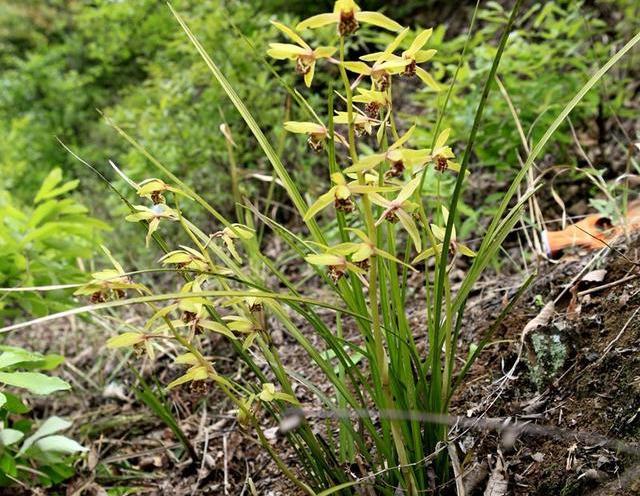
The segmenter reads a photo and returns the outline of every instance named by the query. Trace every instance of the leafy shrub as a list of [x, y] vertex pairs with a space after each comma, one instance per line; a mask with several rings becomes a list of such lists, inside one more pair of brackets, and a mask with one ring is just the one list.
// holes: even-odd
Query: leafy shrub
[[[558, 1], [537, 2], [521, 15], [511, 36], [498, 74], [516, 110], [518, 118], [529, 142], [536, 142], [548, 127], [557, 113], [581, 87], [589, 75], [610, 57], [610, 29], [606, 22], [598, 18], [599, 12], [582, 1]], [[466, 136], [474, 119], [474, 105], [470, 105], [490, 68], [496, 50], [489, 42], [496, 37], [506, 22], [509, 12], [497, 2], [488, 2], [479, 9], [478, 17], [481, 27], [471, 38], [464, 64], [457, 75], [444, 125], [451, 127], [454, 138]], [[507, 100], [500, 90], [489, 96], [483, 125], [478, 136], [478, 148], [474, 151], [479, 165], [509, 172], [517, 168], [521, 139]], [[572, 114], [574, 122], [586, 122], [606, 119], [612, 115], [628, 115], [632, 110], [625, 108], [626, 87], [630, 76], [627, 71], [621, 70], [617, 76], [610, 78], [597, 91], [585, 96]], [[456, 70], [459, 55], [466, 40], [466, 33], [444, 41], [445, 29], [441, 26], [433, 35], [433, 46], [439, 50], [440, 56], [434, 64], [434, 74], [438, 80], [450, 81]], [[441, 94], [436, 101], [431, 94], [422, 91], [417, 94], [417, 102], [424, 102], [426, 110], [425, 122], [433, 121], [445, 97]], [[557, 138], [554, 156], [559, 163], [574, 162], [575, 158], [565, 151], [571, 149], [565, 145], [571, 142], [571, 134], [565, 132]], [[617, 25], [617, 36], [624, 39], [633, 34], [633, 27], [623, 22]], [[617, 8], [623, 9], [625, 1], [616, 3]]]
[[31, 409], [22, 401], [21, 394], [11, 393], [5, 389], [9, 386], [38, 395], [50, 395], [58, 391], [69, 390], [71, 385], [56, 377], [52, 377], [39, 371], [49, 371], [56, 368], [65, 359], [58, 355], [43, 355], [15, 347], [0, 346], [0, 383], [2, 387], [0, 394], [0, 487], [13, 486], [17, 480], [22, 484], [50, 487], [74, 475], [73, 463], [76, 454], [87, 450], [75, 441], [59, 433], [69, 428], [71, 423], [56, 416], [49, 417], [39, 427], [34, 428], [33, 421], [25, 417]]
[[[0, 190], [0, 277], [0, 287], [7, 288], [53, 285], [77, 282], [82, 279], [83, 272], [78, 264], [79, 259], [90, 257], [102, 231], [109, 230], [108, 225], [87, 215], [88, 209], [67, 195], [78, 187], [78, 180], [63, 182], [61, 169], [56, 168], [49, 173], [36, 193], [31, 205], [25, 206], [16, 201], [8, 191]], [[45, 293], [20, 291], [19, 293], [9, 292], [0, 293], [0, 316], [9, 317], [24, 313], [38, 315], [64, 308], [71, 300], [61, 292]]]
[[[210, 195], [228, 202], [227, 155], [219, 126], [225, 121], [234, 134], [241, 176], [248, 166], [255, 173], [264, 167], [252, 140], [240, 131], [241, 121], [225, 102], [221, 90], [208, 85], [206, 71], [186, 55], [189, 47], [161, 2], [154, 0], [134, 0], [123, 2], [104, 0], [88, 3], [55, 2], [49, 7], [35, 1], [28, 9], [15, 0], [1, 0], [0, 5], [9, 12], [0, 22], [0, 42], [6, 45], [8, 55], [0, 61], [0, 136], [0, 171], [6, 188], [15, 187], [14, 194], [19, 201], [29, 201], [47, 171], [39, 167], [28, 168], [27, 164], [53, 163], [62, 164], [65, 171], [77, 168], [79, 164], [54, 140], [57, 135], [86, 160], [95, 164], [109, 177], [114, 177], [106, 161], [111, 157], [132, 177], [148, 175], [149, 165], [145, 158], [117, 139], [95, 110], [101, 109], [188, 179], [207, 186]], [[271, 129], [286, 117], [288, 96], [260, 65], [262, 54], [254, 52], [239, 34], [232, 34], [235, 26], [253, 46], [263, 46], [275, 32], [265, 15], [256, 15], [255, 6], [248, 2], [206, 2], [182, 0], [175, 3], [207, 37], [207, 42], [216, 47], [224, 70], [233, 78], [237, 92], [255, 108], [265, 129]], [[25, 40], [18, 28], [28, 16], [41, 17], [45, 26], [33, 39]], [[82, 168], [75, 175], [81, 178], [89, 194], [101, 192], [103, 186]], [[266, 190], [268, 186], [252, 175], [242, 182], [242, 188]], [[110, 204], [103, 209], [107, 216], [111, 211]], [[297, 163], [293, 154], [290, 162]]]

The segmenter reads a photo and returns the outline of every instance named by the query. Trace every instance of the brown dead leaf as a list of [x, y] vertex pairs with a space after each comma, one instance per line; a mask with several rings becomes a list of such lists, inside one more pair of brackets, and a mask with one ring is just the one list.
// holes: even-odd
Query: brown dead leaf
[[580, 316], [581, 310], [581, 305], [579, 302], [578, 295], [577, 286], [572, 286], [570, 291], [572, 296], [566, 311], [567, 319], [570, 320], [576, 320]]
[[555, 310], [555, 306], [553, 301], [546, 304], [542, 309], [537, 316], [528, 322], [525, 326], [523, 333], [525, 335], [538, 328], [547, 325], [553, 316]]

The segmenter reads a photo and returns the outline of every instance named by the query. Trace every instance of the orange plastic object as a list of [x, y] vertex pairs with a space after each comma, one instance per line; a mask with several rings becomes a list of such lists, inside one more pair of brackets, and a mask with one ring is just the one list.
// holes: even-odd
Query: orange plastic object
[[[548, 256], [555, 256], [562, 250], [575, 246], [580, 246], [589, 249], [599, 249], [612, 242], [624, 233], [624, 225], [613, 226], [610, 219], [600, 214], [593, 214], [561, 231], [543, 231], [542, 238]], [[630, 231], [640, 230], [640, 200], [629, 205], [628, 212], [624, 222]]]

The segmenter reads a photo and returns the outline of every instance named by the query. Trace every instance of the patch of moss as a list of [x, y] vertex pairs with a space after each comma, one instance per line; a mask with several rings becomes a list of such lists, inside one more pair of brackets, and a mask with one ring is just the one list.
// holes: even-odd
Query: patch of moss
[[539, 388], [541, 388], [550, 382], [564, 366], [567, 356], [567, 347], [562, 341], [560, 335], [555, 333], [549, 334], [538, 333], [531, 336], [531, 342], [535, 356], [535, 363], [529, 363], [530, 374], [532, 382]]

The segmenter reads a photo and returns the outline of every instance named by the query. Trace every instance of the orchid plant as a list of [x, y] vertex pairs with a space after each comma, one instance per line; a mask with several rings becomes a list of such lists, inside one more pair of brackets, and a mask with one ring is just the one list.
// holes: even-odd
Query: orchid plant
[[[454, 174], [461, 171], [447, 142], [449, 131], [439, 132], [432, 146], [414, 143], [416, 125], [399, 118], [394, 97], [407, 78], [417, 77], [430, 92], [442, 89], [421, 65], [435, 56], [435, 49], [424, 49], [432, 32], [431, 28], [413, 33], [379, 12], [362, 11], [353, 0], [337, 0], [333, 11], [304, 20], [294, 27], [271, 21], [288, 43], [271, 42], [266, 54], [276, 61], [292, 60], [307, 89], [324, 63], [336, 66], [343, 86], [327, 121], [311, 110], [309, 121], [284, 121], [284, 130], [305, 137], [312, 152], [327, 154], [328, 188], [307, 204], [296, 200], [296, 183], [284, 172], [280, 175], [312, 237], [304, 240], [266, 216], [248, 209], [233, 221], [224, 219], [222, 228], [208, 236], [185, 218], [177, 199], [186, 197], [202, 204], [203, 200], [181, 183], [169, 184], [154, 178], [136, 185], [137, 195], [153, 205], [135, 205], [129, 221], [147, 223], [147, 240], [157, 235], [162, 222], [179, 223], [191, 240], [160, 258], [162, 266], [173, 266], [188, 280], [166, 305], [148, 302], [154, 313], [143, 329], [111, 338], [109, 347], [131, 347], [153, 359], [159, 346], [170, 341], [183, 349], [174, 362], [187, 369], [167, 386], [203, 391], [203, 384], [216, 383], [235, 404], [241, 424], [254, 427], [262, 440], [261, 420], [266, 414], [281, 422], [281, 431], [303, 456], [298, 467], [288, 467], [272, 448], [267, 448], [286, 475], [308, 494], [331, 487], [349, 494], [360, 484], [375, 488], [375, 493], [392, 494], [392, 487], [402, 487], [406, 494], [418, 495], [429, 485], [425, 467], [416, 463], [447, 439], [442, 430], [408, 421], [380, 417], [378, 426], [371, 418], [359, 419], [360, 428], [338, 419], [339, 452], [332, 452], [336, 440], [331, 429], [321, 435], [303, 415], [291, 428], [290, 407], [304, 405], [293, 388], [293, 381], [270, 337], [270, 319], [275, 318], [307, 352], [335, 389], [335, 398], [319, 398], [329, 411], [341, 406], [356, 409], [446, 411], [446, 382], [453, 374], [453, 362], [437, 374], [415, 346], [415, 334], [436, 331], [411, 327], [406, 311], [410, 274], [416, 274], [427, 257], [441, 258], [448, 209], [431, 209], [423, 203], [421, 193], [427, 169]], [[333, 288], [335, 296], [329, 307], [337, 309], [336, 327], [350, 320], [359, 332], [354, 336], [336, 335], [318, 315], [315, 305], [261, 250], [254, 225], [261, 220], [282, 236], [309, 269]], [[207, 356], [205, 343], [214, 336], [230, 340], [258, 381], [225, 377]], [[348, 60], [345, 39], [356, 35], [362, 23], [396, 33], [388, 47], [355, 60]], [[315, 350], [293, 320], [290, 311], [305, 316], [309, 328], [321, 335], [327, 350]], [[337, 46], [313, 46], [308, 30], [334, 26]], [[379, 475], [364, 483], [343, 467], [356, 462]], [[286, 299], [269, 289], [268, 274], [275, 275], [288, 290]], [[457, 253], [471, 257], [474, 253], [454, 237], [448, 242]], [[151, 288], [124, 285], [122, 290], [151, 294]], [[335, 220], [339, 229], [332, 234], [319, 226], [329, 226]], [[266, 372], [256, 365], [260, 356], [270, 367]], [[118, 285], [127, 275], [116, 264]], [[423, 379], [431, 373], [438, 386]], [[312, 387], [302, 376], [302, 384]]]
[[[531, 193], [521, 194], [515, 206], [506, 210], [515, 187], [508, 192], [477, 252], [458, 240], [454, 225], [460, 191], [468, 175], [468, 158], [488, 89], [508, 35], [504, 35], [488, 79], [465, 154], [459, 164], [449, 142], [450, 132], [433, 123], [431, 144], [417, 141], [414, 120], [400, 115], [397, 93], [417, 86], [406, 81], [416, 77], [425, 91], [438, 92], [443, 87], [422, 66], [437, 54], [426, 46], [433, 30], [410, 31], [380, 12], [363, 11], [353, 0], [336, 0], [333, 11], [314, 16], [290, 27], [274, 20], [273, 25], [289, 42], [272, 42], [266, 53], [276, 61], [293, 61], [309, 92], [319, 70], [331, 64], [343, 87], [330, 93], [327, 116], [313, 109], [301, 92], [286, 88], [308, 116], [307, 120], [283, 122], [293, 139], [304, 136], [313, 152], [327, 154], [326, 178], [305, 196], [248, 109], [179, 14], [170, 7], [179, 24], [244, 119], [275, 173], [270, 182], [283, 188], [304, 227], [281, 225], [270, 212], [243, 195], [229, 126], [219, 127], [229, 143], [227, 150], [236, 201], [235, 218], [227, 219], [114, 122], [107, 121], [155, 166], [165, 179], [152, 178], [138, 183], [126, 178], [138, 198], [126, 220], [144, 225], [147, 244], [153, 240], [162, 251], [159, 271], [176, 275], [176, 292], [156, 294], [153, 285], [140, 282], [105, 249], [113, 267], [95, 273], [75, 294], [90, 296], [92, 303], [76, 312], [145, 304], [150, 315], [143, 326], [123, 321], [121, 332], [107, 340], [109, 348], [129, 348], [149, 361], [172, 356], [176, 373], [167, 388], [186, 388], [206, 398], [211, 387], [216, 387], [235, 410], [239, 424], [251, 430], [285, 476], [304, 494], [405, 494], [413, 496], [436, 491], [452, 481], [445, 448], [449, 442], [447, 428], [434, 422], [419, 422], [413, 414], [443, 415], [449, 411], [450, 399], [479, 350], [459, 363], [459, 331], [468, 294], [518, 218]], [[346, 42], [364, 23], [396, 34], [389, 46], [350, 61]], [[330, 387], [326, 389], [302, 372], [290, 370], [272, 333], [277, 327], [308, 356], [308, 365], [319, 372]], [[453, 174], [456, 186], [451, 198], [424, 199], [425, 181], [439, 181], [443, 174]], [[455, 295], [449, 281], [450, 257], [461, 255], [472, 265]], [[217, 224], [209, 232], [192, 223], [181, 206], [184, 201], [201, 206]], [[226, 339], [243, 365], [227, 373], [211, 350]], [[299, 456], [287, 461], [265, 433], [265, 424], [275, 428]], [[336, 45], [313, 48], [312, 31], [333, 27]], [[273, 259], [261, 234], [267, 231], [290, 256]], [[409, 301], [425, 301], [424, 319], [409, 318]], [[169, 243], [165, 236], [168, 223], [183, 231], [179, 241]], [[292, 258], [302, 269], [302, 282], [287, 269]], [[313, 417], [318, 405], [325, 423]]]

